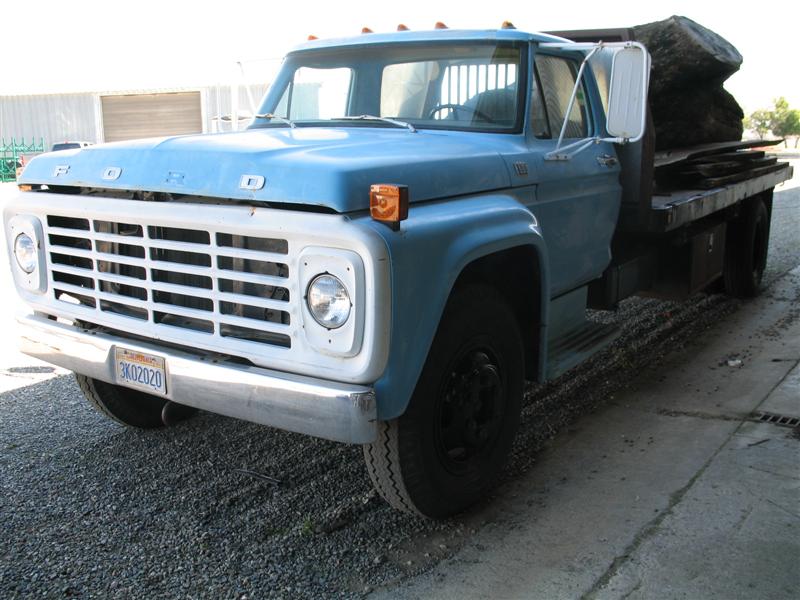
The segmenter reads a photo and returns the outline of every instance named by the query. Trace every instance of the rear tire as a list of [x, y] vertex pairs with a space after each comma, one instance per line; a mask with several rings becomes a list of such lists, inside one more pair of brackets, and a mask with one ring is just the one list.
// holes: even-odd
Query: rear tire
[[524, 355], [518, 322], [507, 303], [493, 288], [481, 285], [469, 285], [455, 291], [449, 301], [407, 410], [401, 417], [380, 424], [378, 440], [363, 447], [367, 469], [376, 489], [390, 505], [399, 510], [432, 518], [441, 518], [460, 512], [486, 496], [495, 483], [506, 461], [519, 423], [524, 381]]
[[723, 274], [725, 292], [733, 297], [744, 298], [754, 297], [759, 294], [764, 271], [766, 267], [769, 239], [769, 215], [763, 200], [758, 196], [746, 202], [739, 217], [728, 224], [726, 247]]
[[162, 412], [169, 401], [163, 398], [128, 388], [108, 383], [79, 374], [75, 374], [77, 382], [84, 396], [94, 408], [107, 417], [121, 424], [131, 427], [149, 429], [163, 427]]

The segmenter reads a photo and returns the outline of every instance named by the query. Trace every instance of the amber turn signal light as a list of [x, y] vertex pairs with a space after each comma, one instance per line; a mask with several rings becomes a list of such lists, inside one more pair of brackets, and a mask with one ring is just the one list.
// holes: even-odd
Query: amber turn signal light
[[408, 187], [404, 185], [384, 184], [373, 184], [370, 188], [370, 213], [372, 218], [377, 221], [387, 224], [395, 231], [399, 230], [400, 222], [408, 218], [408, 206], [409, 202]]

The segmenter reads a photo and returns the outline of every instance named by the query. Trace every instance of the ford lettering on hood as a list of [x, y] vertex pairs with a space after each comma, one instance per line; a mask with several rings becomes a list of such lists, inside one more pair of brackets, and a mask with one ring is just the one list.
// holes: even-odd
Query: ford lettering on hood
[[400, 183], [410, 186], [412, 202], [416, 202], [504, 188], [511, 184], [505, 163], [490, 141], [493, 136], [476, 136], [458, 132], [428, 131], [412, 132], [406, 129], [378, 127], [273, 127], [240, 132], [120, 142], [42, 155], [31, 161], [19, 183], [26, 184], [157, 192], [231, 199], [320, 206], [342, 213], [368, 208], [369, 188], [373, 183]]

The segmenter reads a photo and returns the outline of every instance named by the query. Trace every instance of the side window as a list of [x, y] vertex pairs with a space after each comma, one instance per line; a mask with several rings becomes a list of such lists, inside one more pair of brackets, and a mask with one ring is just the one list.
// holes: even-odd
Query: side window
[[[559, 57], [540, 55], [536, 59], [536, 67], [543, 97], [551, 137], [557, 138], [562, 126], [576, 80], [577, 67], [572, 61]], [[565, 138], [582, 138], [588, 136], [588, 124], [585, 89], [582, 85], [578, 90], [575, 102], [570, 112], [565, 133]], [[534, 114], [533, 122], [536, 123]]]

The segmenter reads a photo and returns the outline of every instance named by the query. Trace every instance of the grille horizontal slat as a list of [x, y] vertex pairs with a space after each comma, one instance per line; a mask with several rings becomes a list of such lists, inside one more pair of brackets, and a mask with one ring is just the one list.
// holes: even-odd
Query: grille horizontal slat
[[118, 263], [134, 266], [143, 267], [147, 267], [146, 259], [131, 257], [122, 255], [103, 253], [75, 248], [67, 248], [59, 246], [52, 249], [59, 254], [66, 254], [81, 258], [105, 261], [112, 260]]
[[[133, 245], [140, 245], [145, 241], [140, 237], [108, 233], [104, 233], [93, 231], [90, 235], [94, 240]], [[80, 230], [75, 230], [58, 227], [50, 227], [48, 230], [50, 234], [81, 239], [87, 237], [88, 232]]]
[[223, 324], [227, 323], [228, 324], [244, 328], [257, 329], [261, 329], [265, 331], [289, 334], [292, 330], [292, 326], [284, 324], [271, 322], [266, 321], [262, 322], [247, 318], [239, 317], [231, 315], [223, 315], [220, 320]]
[[[111, 283], [141, 287], [148, 287], [144, 280], [139, 278], [115, 274], [115, 273], [102, 272], [100, 273], [96, 273], [95, 276]], [[60, 266], [58, 270], [61, 270]]]
[[237, 294], [225, 292], [216, 292], [213, 296], [215, 300], [254, 306], [262, 308], [286, 311], [288, 307], [288, 302], [269, 298], [263, 298], [255, 296]]
[[246, 283], [250, 283], [272, 287], [286, 287], [288, 284], [288, 279], [270, 275], [241, 272], [237, 271], [221, 270], [219, 276], [220, 279], [232, 280]]
[[[171, 241], [160, 239], [156, 239], [154, 240], [148, 240], [148, 244], [151, 249], [168, 250], [172, 250], [202, 255], [210, 255], [212, 248], [211, 246], [200, 244], [190, 244], [182, 242]], [[130, 238], [126, 241], [130, 244]]]
[[[244, 235], [229, 231], [208, 231], [175, 227], [171, 224], [140, 222], [129, 217], [120, 223], [59, 215], [48, 218], [45, 237], [49, 245], [51, 292], [67, 314], [80, 315], [83, 320], [142, 335], [170, 338], [176, 328], [185, 330], [185, 335], [224, 338], [226, 346], [244, 345], [251, 354], [253, 345], [266, 344], [282, 350], [290, 347], [297, 326], [291, 316], [294, 311], [288, 240]], [[209, 348], [217, 348], [222, 343], [209, 343]], [[142, 325], [131, 328], [136, 321]]]
[[219, 257], [235, 258], [255, 260], [265, 262], [272, 262], [278, 264], [286, 263], [286, 256], [270, 252], [251, 251], [242, 249], [235, 249], [224, 247], [217, 247], [214, 253]]
[[129, 305], [135, 308], [140, 308], [146, 310], [150, 308], [150, 304], [146, 301], [135, 298], [129, 296], [101, 291], [97, 291], [91, 294], [99, 299], [117, 303]]
[[62, 264], [56, 264], [52, 266], [52, 271], [74, 275], [82, 277], [90, 276], [91, 277], [95, 276], [96, 271], [95, 273], [94, 269], [90, 269], [78, 267]]
[[213, 268], [197, 266], [187, 264], [156, 260], [149, 261], [152, 269], [186, 275], [204, 276], [208, 276], [213, 273]]
[[53, 271], [53, 278], [55, 282], [71, 284], [83, 288], [94, 289], [95, 285], [94, 279], [83, 275], [79, 275], [65, 274], [59, 271]]
[[57, 281], [55, 285], [58, 289], [71, 294], [84, 295], [88, 296], [97, 297], [97, 292], [92, 289], [79, 286], [66, 282]]

